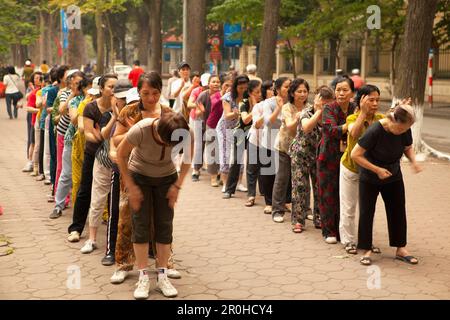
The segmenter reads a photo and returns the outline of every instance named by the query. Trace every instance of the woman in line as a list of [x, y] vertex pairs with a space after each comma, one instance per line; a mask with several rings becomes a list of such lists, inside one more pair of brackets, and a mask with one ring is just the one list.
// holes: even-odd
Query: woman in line
[[[346, 123], [348, 127], [347, 143], [347, 147], [341, 159], [340, 168], [339, 190], [340, 198], [340, 216], [339, 229], [341, 241], [348, 254], [357, 254], [356, 243], [356, 238], [355, 221], [358, 198], [359, 176], [358, 167], [351, 157], [351, 153], [358, 140], [371, 125], [385, 116], [377, 111], [380, 97], [380, 90], [375, 86], [371, 85], [367, 85], [360, 88], [356, 97], [355, 102], [358, 107], [357, 111], [353, 114], [347, 117]], [[379, 249], [374, 247], [373, 251], [379, 254]]]
[[95, 100], [86, 106], [83, 115], [83, 121], [86, 141], [85, 146], [81, 181], [73, 211], [73, 220], [68, 229], [69, 234], [68, 239], [69, 242], [78, 242], [84, 229], [90, 206], [93, 174], [93, 169], [96, 151], [100, 146], [103, 139], [100, 128], [111, 119], [107, 116], [111, 109], [111, 103], [114, 86], [117, 80], [117, 75], [107, 74], [100, 79], [101, 97]]
[[[239, 118], [239, 104], [244, 98], [244, 93], [247, 91], [249, 80], [246, 75], [240, 75], [235, 78], [230, 92], [225, 94], [222, 98], [223, 109], [223, 113], [216, 127], [217, 133], [217, 137], [219, 141], [220, 169], [222, 180], [224, 184], [222, 192], [225, 192], [230, 168], [230, 161], [231, 149], [233, 141], [232, 129], [238, 124]], [[246, 190], [241, 184], [237, 187], [239, 191]]]
[[322, 233], [326, 243], [331, 244], [336, 244], [339, 237], [338, 231], [339, 227], [339, 166], [342, 155], [345, 150], [347, 138], [347, 126], [345, 122], [347, 117], [354, 113], [356, 106], [351, 100], [354, 94], [354, 88], [353, 81], [349, 78], [341, 77], [337, 79], [335, 92], [336, 100], [334, 103], [325, 106], [323, 111], [322, 122], [323, 126], [317, 162], [318, 176], [318, 185], [319, 205]]
[[288, 101], [288, 90], [291, 83], [290, 79], [286, 77], [279, 77], [274, 84], [274, 96], [266, 100], [264, 104], [264, 124], [263, 135], [261, 143], [262, 149], [260, 154], [262, 166], [261, 167], [261, 180], [266, 201], [266, 207], [263, 212], [266, 214], [272, 214], [273, 194], [274, 184], [276, 173], [278, 166], [278, 155], [275, 150], [275, 142], [277, 135], [282, 123], [282, 118], [281, 114], [282, 108]]
[[[91, 200], [88, 217], [89, 217], [89, 238], [81, 249], [81, 253], [88, 254], [97, 248], [97, 244], [96, 239], [98, 227], [100, 226], [103, 212], [109, 195], [110, 200], [109, 204], [108, 235], [107, 239], [108, 241], [111, 229], [116, 230], [117, 228], [110, 228], [113, 224], [117, 227], [118, 213], [119, 194], [114, 191], [114, 196], [110, 194], [112, 182], [115, 182], [115, 187], [118, 187], [118, 180], [112, 180], [112, 170], [113, 164], [109, 156], [109, 142], [111, 134], [114, 129], [119, 112], [125, 105], [125, 96], [127, 91], [132, 88], [132, 84], [126, 79], [121, 79], [116, 82], [113, 91], [114, 94], [112, 98], [111, 107], [112, 111], [105, 115], [103, 120], [105, 124], [100, 131], [103, 140], [95, 155], [95, 159], [93, 169], [93, 178], [91, 196]], [[102, 261], [108, 265], [114, 264], [112, 254], [109, 253], [110, 257]], [[106, 117], [110, 119], [106, 123]]]
[[[244, 148], [249, 152], [248, 144], [248, 134], [252, 124], [252, 109], [261, 99], [261, 82], [257, 80], [249, 80], [248, 87], [246, 95], [247, 96], [239, 105], [239, 121], [233, 132], [232, 161], [226, 186], [225, 192], [223, 196], [224, 199], [230, 199], [236, 190], [240, 172], [243, 161]], [[256, 183], [257, 175], [255, 180], [251, 181], [252, 187], [248, 191], [248, 200], [245, 206], [253, 206], [256, 195]], [[255, 177], [255, 173], [252, 172], [251, 177]], [[248, 154], [247, 161], [249, 158], [249, 153]], [[253, 154], [252, 160], [255, 158]]]
[[309, 105], [302, 111], [298, 125], [297, 134], [290, 146], [289, 152], [291, 157], [292, 185], [292, 218], [291, 216], [292, 230], [295, 233], [300, 233], [305, 229], [307, 214], [310, 209], [310, 180], [311, 180], [314, 202], [314, 208], [313, 223], [316, 228], [320, 228], [320, 217], [318, 203], [317, 178], [317, 169], [316, 165], [317, 157], [317, 151], [321, 136], [321, 124], [323, 105], [334, 102], [334, 95], [332, 90], [326, 86], [321, 86], [316, 91], [314, 106]]
[[[174, 207], [179, 192], [190, 167], [190, 160], [186, 156], [190, 153], [185, 151], [179, 178], [172, 157], [173, 147], [178, 144], [178, 140], [174, 141], [171, 135], [177, 130], [182, 130], [185, 138], [183, 148], [192, 152], [193, 139], [186, 121], [180, 113], [173, 112], [166, 107], [162, 107], [159, 103], [162, 87], [162, 81], [158, 73], [151, 72], [140, 78], [141, 88], [140, 92], [142, 100], [153, 106], [156, 117], [144, 119], [132, 127], [122, 141], [117, 151], [117, 158], [119, 167], [124, 184], [128, 192], [130, 207], [132, 211], [132, 240], [138, 269], [140, 274], [138, 284], [133, 296], [137, 299], [146, 299], [149, 294], [150, 286], [148, 272], [148, 253], [150, 237], [150, 229], [154, 220], [154, 239], [156, 243], [157, 255], [156, 263], [158, 268], [157, 287], [166, 297], [175, 297], [178, 293], [167, 277], [167, 270], [171, 249], [173, 227]], [[142, 92], [142, 82], [146, 83], [146, 93]]]
[[[218, 162], [215, 158], [215, 153], [217, 145], [217, 138], [215, 134], [215, 128], [223, 110], [220, 99], [221, 99], [221, 83], [218, 75], [213, 75], [209, 77], [208, 90], [206, 90], [199, 95], [196, 101], [197, 106], [196, 111], [196, 120], [201, 121], [202, 131], [203, 133], [201, 139], [205, 138], [205, 145], [204, 149], [206, 154], [207, 171], [210, 176], [210, 182], [212, 187], [218, 187], [217, 174], [218, 176]], [[216, 108], [213, 115], [212, 112], [213, 104]], [[220, 107], [217, 109], [217, 102], [220, 101]], [[222, 110], [219, 116], [217, 111], [219, 111]], [[203, 151], [202, 153], [202, 159], [203, 157]], [[213, 128], [209, 126], [210, 124]]]
[[277, 141], [275, 147], [279, 156], [279, 164], [274, 183], [272, 198], [272, 218], [274, 222], [280, 223], [284, 221], [284, 216], [286, 208], [286, 203], [290, 202], [292, 192], [291, 171], [291, 158], [288, 152], [289, 147], [296, 134], [297, 128], [300, 121], [300, 116], [303, 109], [310, 106], [307, 102], [309, 91], [309, 85], [305, 79], [298, 78], [291, 81], [288, 91], [288, 98], [289, 102], [283, 105], [281, 113], [282, 124], [277, 136]]
[[405, 203], [405, 189], [400, 164], [400, 160], [403, 154], [410, 160], [414, 173], [419, 173], [423, 169], [417, 164], [412, 144], [412, 138], [411, 127], [415, 121], [414, 109], [410, 106], [405, 104], [400, 104], [392, 109], [385, 118], [373, 124], [365, 133], [352, 151], [351, 157], [361, 168], [360, 174], [359, 189], [360, 216], [358, 232], [358, 248], [366, 251], [360, 261], [364, 265], [371, 265], [373, 221], [378, 194], [381, 193], [385, 206], [388, 225], [390, 247], [396, 247], [396, 259], [411, 264], [418, 264], [418, 259], [411, 255], [406, 248], [407, 240], [407, 227]]
[[[117, 125], [110, 146], [110, 159], [117, 165], [117, 146], [125, 139], [126, 135], [130, 128], [143, 119], [150, 118], [159, 118], [162, 110], [168, 111], [167, 107], [163, 106], [161, 110], [157, 108], [158, 104], [153, 103], [153, 99], [148, 99], [149, 93], [153, 88], [148, 73], [141, 83], [139, 83], [137, 88], [130, 89], [127, 93], [126, 100], [127, 105], [122, 109], [117, 120]], [[129, 207], [128, 194], [122, 181], [120, 185], [119, 217], [118, 221], [117, 236], [114, 253], [115, 259], [116, 269], [110, 279], [111, 284], [119, 284], [125, 281], [129, 271], [133, 270], [135, 259], [131, 237], [132, 235], [132, 214]], [[173, 257], [171, 253], [169, 260], [167, 274], [169, 278], [177, 279], [181, 278], [181, 274], [174, 268]], [[112, 174], [118, 175], [120, 180], [120, 171], [117, 167], [117, 172]], [[153, 227], [151, 227], [151, 233], [150, 238], [153, 238]], [[154, 243], [152, 241], [152, 251]], [[139, 95], [142, 94], [143, 100]]]

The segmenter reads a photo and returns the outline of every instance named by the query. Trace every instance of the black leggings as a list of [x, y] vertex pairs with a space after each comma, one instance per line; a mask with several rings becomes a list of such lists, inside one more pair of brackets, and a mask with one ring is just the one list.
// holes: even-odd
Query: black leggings
[[366, 250], [370, 250], [372, 246], [373, 222], [378, 194], [381, 193], [385, 206], [387, 218], [390, 246], [393, 247], [404, 247], [407, 243], [407, 226], [405, 204], [405, 193], [403, 179], [382, 185], [377, 185], [362, 181], [359, 182], [359, 193], [360, 215], [358, 233], [358, 248]]
[[73, 220], [72, 224], [68, 227], [68, 232], [77, 231], [81, 235], [85, 226], [86, 220], [88, 216], [90, 206], [91, 198], [91, 194], [93, 175], [93, 169], [95, 158], [95, 156], [88, 153], [84, 151], [84, 158], [82, 170], [81, 180], [79, 188], [74, 206], [73, 213]]

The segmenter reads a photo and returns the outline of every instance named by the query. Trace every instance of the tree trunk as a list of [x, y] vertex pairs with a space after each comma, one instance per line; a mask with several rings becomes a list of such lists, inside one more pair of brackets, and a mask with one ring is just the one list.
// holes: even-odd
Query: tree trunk
[[96, 74], [100, 75], [104, 73], [104, 40], [103, 25], [103, 21], [102, 14], [101, 12], [97, 10], [95, 14], [95, 18], [97, 33], [97, 61]]
[[397, 82], [394, 93], [394, 102], [404, 98], [411, 97], [416, 114], [416, 122], [413, 127], [413, 135], [415, 150], [417, 152], [421, 152], [423, 148], [421, 137], [423, 114], [428, 55], [431, 43], [434, 19], [438, 0], [431, 0], [427, 1], [419, 0], [409, 0], [405, 25], [405, 31], [401, 51]]
[[107, 22], [107, 27], [109, 34], [109, 63], [108, 67], [112, 67], [111, 68], [112, 71], [115, 64], [114, 45], [114, 38], [113, 31], [111, 26], [110, 17], [107, 13], [105, 16], [106, 24]]
[[286, 40], [289, 52], [289, 57], [290, 55], [292, 65], [293, 67], [293, 77], [296, 78], [297, 76], [296, 66], [295, 57], [295, 53], [291, 43], [289, 39]]
[[83, 59], [85, 52], [84, 47], [85, 49], [84, 42], [84, 37], [83, 33], [81, 29], [73, 29], [69, 31], [69, 43], [67, 53], [68, 51], [68, 59], [67, 63], [74, 69], [80, 69], [83, 63]]
[[396, 58], [396, 51], [399, 38], [399, 34], [395, 34], [393, 37], [392, 41], [391, 50], [390, 69], [390, 95], [393, 95], [395, 91], [396, 73], [395, 67], [396, 61], [395, 56]]
[[149, 0], [144, 0], [144, 5], [140, 8], [138, 8], [138, 18], [137, 20], [138, 24], [137, 37], [138, 59], [142, 66], [148, 66], [148, 58], [150, 33], [149, 22]]
[[150, 70], [156, 71], [161, 74], [162, 68], [162, 46], [161, 23], [161, 0], [152, 0], [151, 3], [150, 15], [151, 19], [151, 46], [152, 48], [150, 66]]
[[332, 38], [332, 39], [329, 40], [330, 48], [329, 62], [328, 67], [328, 71], [330, 74], [334, 74], [336, 69], [337, 69], [336, 65], [337, 57], [337, 40]]
[[187, 7], [188, 27], [185, 31], [186, 41], [186, 59], [193, 71], [203, 72], [204, 68], [206, 47], [206, 0], [185, 0], [187, 3]]
[[260, 39], [260, 46], [258, 63], [258, 67], [259, 71], [258, 74], [263, 80], [272, 80], [273, 76], [274, 60], [278, 32], [279, 16], [281, 1], [277, 0], [265, 0], [264, 15], [264, 21], [263, 28]]

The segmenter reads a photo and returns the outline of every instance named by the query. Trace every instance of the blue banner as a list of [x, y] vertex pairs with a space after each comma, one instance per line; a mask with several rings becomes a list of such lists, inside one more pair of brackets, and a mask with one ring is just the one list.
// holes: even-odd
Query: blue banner
[[241, 47], [242, 45], [242, 31], [241, 24], [231, 24], [225, 23], [224, 26], [224, 46], [227, 47]]
[[68, 31], [69, 33], [67, 22], [67, 16], [64, 10], [62, 9], [60, 10], [61, 18], [61, 27], [63, 35], [63, 49], [67, 49], [68, 47]]

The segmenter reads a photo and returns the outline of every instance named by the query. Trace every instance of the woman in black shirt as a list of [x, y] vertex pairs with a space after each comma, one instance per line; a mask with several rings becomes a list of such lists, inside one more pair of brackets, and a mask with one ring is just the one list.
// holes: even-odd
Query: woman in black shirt
[[397, 247], [396, 259], [412, 264], [418, 264], [418, 259], [409, 254], [406, 248], [407, 238], [407, 228], [405, 204], [405, 193], [403, 179], [400, 167], [400, 160], [403, 154], [408, 158], [416, 174], [422, 170], [416, 162], [412, 142], [411, 127], [415, 120], [414, 112], [411, 106], [405, 104], [401, 104], [392, 109], [385, 118], [375, 123], [367, 130], [353, 150], [351, 155], [353, 160], [360, 166], [359, 200], [360, 206], [360, 215], [358, 235], [358, 248], [366, 251], [360, 262], [364, 265], [371, 265], [373, 221], [378, 194], [381, 193], [385, 205], [389, 232], [390, 246]]

